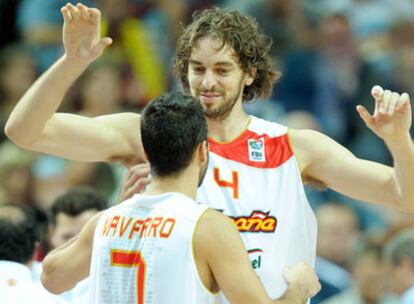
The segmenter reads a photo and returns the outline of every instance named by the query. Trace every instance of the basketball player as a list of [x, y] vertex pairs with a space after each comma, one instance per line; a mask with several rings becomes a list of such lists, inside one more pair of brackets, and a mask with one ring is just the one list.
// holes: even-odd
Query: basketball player
[[220, 288], [231, 303], [304, 303], [319, 290], [319, 282], [314, 272], [307, 263], [286, 272], [288, 290], [281, 299], [272, 302], [251, 266], [241, 239], [232, 222], [225, 215], [194, 202], [198, 185], [202, 183], [208, 165], [207, 127], [202, 108], [194, 98], [184, 96], [180, 93], [164, 94], [147, 106], [141, 117], [141, 130], [143, 145], [152, 170], [153, 182], [143, 195], [137, 195], [93, 218], [79, 236], [47, 256], [44, 262], [43, 283], [51, 292], [60, 292], [71, 287], [90, 273], [91, 303], [181, 303], [213, 303], [217, 292]]
[[[270, 44], [252, 19], [237, 12], [220, 9], [202, 11], [185, 30], [177, 45], [176, 69], [182, 81], [184, 89], [199, 99], [208, 122], [210, 161], [205, 180], [197, 195], [197, 199], [233, 218], [247, 249], [252, 264], [272, 298], [278, 298], [287, 289], [281, 272], [284, 265], [294, 265], [304, 260], [313, 265], [316, 251], [316, 222], [303, 190], [303, 183], [316, 182], [356, 199], [410, 211], [414, 211], [414, 148], [409, 132], [411, 125], [411, 108], [409, 96], [374, 87], [372, 93], [375, 100], [375, 109], [372, 115], [362, 106], [357, 107], [359, 114], [369, 128], [385, 141], [394, 159], [394, 168], [377, 163], [356, 158], [351, 152], [321, 133], [308, 130], [295, 130], [248, 115], [242, 108], [242, 102], [267, 97], [278, 74], [271, 70], [268, 54]], [[6, 134], [17, 144], [25, 148], [81, 161], [120, 161], [128, 167], [143, 160], [142, 139], [137, 135], [140, 125], [140, 116], [131, 112], [91, 118], [69, 114], [55, 113], [69, 87], [113, 40], [99, 37], [100, 12], [81, 5], [73, 6], [69, 4], [61, 9], [65, 20], [63, 34], [65, 53], [23, 96], [12, 113], [6, 126]]]

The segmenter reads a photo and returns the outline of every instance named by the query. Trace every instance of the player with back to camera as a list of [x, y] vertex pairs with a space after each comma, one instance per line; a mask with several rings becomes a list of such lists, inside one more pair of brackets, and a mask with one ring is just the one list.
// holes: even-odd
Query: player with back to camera
[[321, 288], [314, 272], [308, 264], [301, 263], [294, 268], [285, 270], [285, 278], [288, 284], [287, 292], [279, 300], [271, 300], [250, 264], [240, 236], [230, 219], [221, 213], [195, 203], [197, 188], [202, 182], [208, 165], [207, 124], [200, 104], [191, 97], [185, 97], [180, 92], [161, 96], [147, 106], [141, 117], [141, 137], [151, 168], [153, 179], [151, 185], [142, 195], [138, 194], [116, 206], [100, 213], [91, 220], [78, 236], [58, 248], [47, 256], [43, 265], [42, 282], [51, 292], [58, 293], [71, 288], [90, 273], [90, 303], [161, 303], [214, 303], [214, 295], [221, 289], [231, 303], [284, 303], [289, 304], [304, 303]]

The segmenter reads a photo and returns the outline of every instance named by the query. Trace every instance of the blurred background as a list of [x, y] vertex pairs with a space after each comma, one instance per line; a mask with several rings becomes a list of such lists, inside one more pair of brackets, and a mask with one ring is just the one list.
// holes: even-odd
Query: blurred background
[[[216, 5], [230, 7], [255, 17], [265, 33], [273, 39], [271, 55], [275, 69], [281, 70], [283, 75], [269, 100], [246, 104], [246, 110], [254, 115], [295, 128], [311, 128], [325, 133], [348, 148], [359, 157], [393, 165], [385, 144], [365, 126], [355, 109], [357, 104], [362, 104], [372, 111], [374, 104], [370, 92], [374, 84], [414, 96], [414, 0], [132, 0], [89, 0], [82, 3], [101, 9], [103, 17], [102, 34], [113, 38], [114, 43], [97, 62], [93, 64], [72, 88], [63, 103], [60, 111], [92, 116], [128, 111], [138, 112], [153, 98], [168, 90], [180, 90], [179, 84], [172, 74], [172, 65], [175, 54], [175, 43], [183, 28], [191, 19], [192, 11]], [[60, 158], [32, 153], [19, 149], [7, 140], [4, 134], [4, 125], [15, 104], [37, 77], [63, 54], [61, 32], [63, 20], [59, 10], [68, 0], [0, 0], [0, 20], [3, 28], [0, 38], [0, 204], [10, 203], [27, 205], [35, 211], [39, 226], [40, 244], [36, 259], [40, 260], [51, 247], [48, 225], [48, 215], [56, 198], [74, 186], [91, 186], [112, 205], [117, 202], [124, 169], [116, 164], [70, 162]], [[319, 223], [318, 257], [317, 268], [324, 288], [312, 303], [398, 303], [387, 288], [386, 265], [380, 253], [384, 242], [401, 229], [414, 226], [414, 216], [348, 199], [332, 191], [319, 191], [307, 189], [309, 200], [317, 215]]]

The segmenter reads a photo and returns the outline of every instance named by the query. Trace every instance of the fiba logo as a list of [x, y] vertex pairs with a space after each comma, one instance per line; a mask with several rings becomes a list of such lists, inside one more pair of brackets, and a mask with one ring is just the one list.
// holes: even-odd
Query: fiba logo
[[263, 138], [258, 138], [260, 139], [250, 139], [248, 140], [249, 160], [252, 161], [260, 162], [264, 162], [266, 161], [265, 156], [265, 143]]

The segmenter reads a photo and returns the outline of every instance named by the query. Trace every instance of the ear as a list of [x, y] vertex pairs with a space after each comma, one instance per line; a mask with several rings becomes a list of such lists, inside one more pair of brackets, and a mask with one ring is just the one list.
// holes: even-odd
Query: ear
[[48, 227], [48, 234], [49, 242], [52, 247], [57, 247], [55, 246], [56, 242], [56, 225], [54, 224], [49, 224]]
[[143, 157], [145, 162], [149, 163], [148, 156], [146, 152], [144, 150], [144, 154]]
[[245, 80], [245, 84], [246, 86], [250, 86], [253, 83], [257, 73], [257, 68], [255, 68], [257, 67], [253, 68], [248, 72], [250, 73], [247, 73]]
[[198, 153], [200, 161], [201, 162], [206, 162], [208, 158], [208, 146], [207, 141], [203, 141], [199, 146], [198, 149]]
[[405, 269], [409, 269], [411, 273], [412, 272], [414, 271], [414, 266], [413, 262], [410, 257], [403, 255], [400, 259], [400, 265], [402, 265]]

